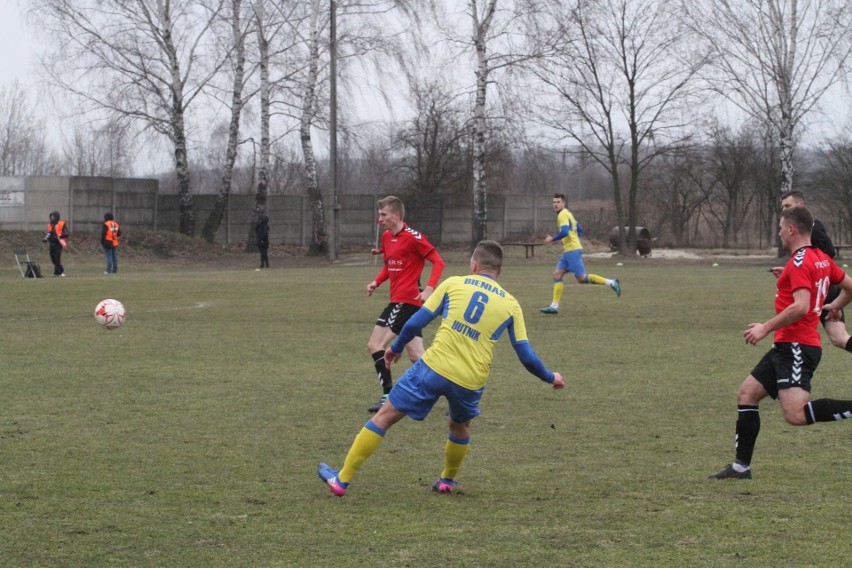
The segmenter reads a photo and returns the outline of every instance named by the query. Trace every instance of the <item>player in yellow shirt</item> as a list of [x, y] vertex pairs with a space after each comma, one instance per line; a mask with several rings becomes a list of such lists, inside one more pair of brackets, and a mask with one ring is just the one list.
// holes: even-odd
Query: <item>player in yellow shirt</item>
[[482, 241], [477, 246], [470, 260], [471, 275], [447, 278], [407, 322], [396, 340], [384, 354], [387, 365], [398, 360], [406, 344], [436, 317], [441, 316], [442, 321], [433, 342], [420, 359], [405, 372], [390, 392], [388, 400], [373, 418], [366, 423], [354, 440], [339, 472], [322, 462], [318, 468], [318, 475], [335, 495], [342, 496], [359, 468], [376, 450], [389, 428], [406, 416], [418, 421], [425, 419], [441, 395], [449, 401], [449, 433], [445, 448], [445, 464], [440, 477], [432, 486], [439, 493], [450, 493], [458, 487], [455, 479], [470, 444], [470, 421], [480, 413], [479, 402], [489, 375], [495, 344], [506, 331], [516, 353], [528, 371], [559, 390], [565, 386], [561, 374], [547, 369], [529, 344], [522, 311], [516, 299], [495, 281], [502, 269], [503, 250], [495, 241]]
[[557, 314], [564, 287], [563, 278], [567, 271], [573, 273], [578, 283], [587, 284], [606, 285], [613, 289], [619, 298], [621, 294], [621, 288], [618, 279], [609, 279], [593, 274], [586, 273], [582, 258], [583, 250], [579, 238], [582, 233], [582, 229], [566, 206], [565, 194], [555, 194], [552, 201], [553, 207], [557, 214], [557, 224], [560, 230], [556, 235], [546, 237], [543, 243], [548, 244], [561, 240], [564, 249], [553, 275], [553, 298], [550, 305], [539, 310], [546, 314]]

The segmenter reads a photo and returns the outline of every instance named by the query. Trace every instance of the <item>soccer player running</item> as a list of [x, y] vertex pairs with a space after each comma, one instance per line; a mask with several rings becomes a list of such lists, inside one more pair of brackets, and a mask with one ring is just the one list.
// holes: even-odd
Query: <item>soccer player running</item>
[[[383, 394], [377, 403], [368, 408], [369, 413], [378, 411], [386, 401], [393, 385], [391, 373], [384, 360], [385, 349], [392, 340], [397, 337], [406, 322], [432, 293], [439, 280], [445, 264], [435, 248], [423, 234], [409, 227], [404, 221], [404, 204], [398, 197], [388, 196], [378, 201], [378, 223], [385, 229], [381, 237], [381, 248], [371, 252], [383, 255], [383, 263], [380, 273], [365, 287], [368, 297], [386, 280], [390, 280], [390, 302], [377, 319], [367, 345], [368, 351], [372, 356]], [[418, 360], [424, 352], [423, 338], [418, 334], [407, 346], [407, 352], [412, 363]], [[427, 286], [421, 291], [419, 287], [420, 277], [427, 260], [432, 266]]]
[[[841, 309], [838, 319], [827, 319], [828, 312], [824, 310], [820, 316], [820, 320], [832, 345], [852, 353], [852, 338], [846, 329], [845, 320], [845, 315]], [[811, 245], [821, 250], [833, 260], [836, 256], [837, 252], [823, 224], [815, 218], [811, 234]], [[785, 210], [794, 207], [806, 207], [806, 202], [803, 192], [793, 190], [783, 194], [781, 200], [781, 209]], [[833, 302], [840, 293], [840, 287], [832, 284], [825, 299], [826, 304]], [[774, 267], [769, 269], [777, 279], [780, 275], [783, 267]]]
[[587, 284], [605, 285], [611, 287], [619, 298], [621, 294], [621, 288], [618, 279], [609, 279], [593, 274], [587, 274], [582, 259], [583, 250], [579, 238], [582, 233], [582, 229], [566, 206], [565, 194], [558, 193], [554, 195], [552, 202], [553, 208], [557, 213], [557, 224], [560, 230], [557, 234], [552, 236], [548, 235], [544, 240], [545, 245], [561, 240], [563, 248], [563, 252], [553, 273], [553, 297], [550, 305], [539, 310], [544, 314], [558, 314], [560, 302], [563, 292], [563, 278], [567, 271], [573, 273], [578, 283]]
[[318, 468], [318, 475], [335, 495], [343, 496], [359, 468], [376, 450], [390, 427], [406, 416], [418, 421], [425, 419], [440, 396], [446, 397], [449, 403], [449, 433], [445, 448], [444, 468], [432, 489], [441, 493], [450, 493], [457, 488], [456, 478], [468, 449], [470, 440], [470, 421], [480, 413], [479, 404], [489, 375], [496, 341], [506, 331], [517, 355], [528, 371], [558, 390], [564, 387], [562, 375], [547, 369], [529, 344], [522, 311], [518, 301], [496, 282], [502, 268], [503, 250], [495, 241], [482, 241], [476, 247], [470, 261], [471, 275], [451, 277], [444, 281], [416, 314], [407, 322], [398, 338], [384, 354], [387, 365], [398, 360], [405, 345], [419, 335], [423, 327], [440, 315], [443, 319], [432, 344], [420, 359], [402, 375], [390, 394], [388, 401], [356, 436], [339, 472], [322, 462]]
[[792, 255], [778, 278], [775, 300], [776, 316], [765, 322], [749, 324], [743, 335], [748, 344], [755, 345], [771, 333], [775, 332], [773, 345], [742, 383], [738, 392], [738, 418], [736, 424], [735, 462], [708, 477], [718, 479], [750, 479], [752, 475], [750, 464], [760, 428], [759, 404], [767, 395], [779, 400], [785, 421], [794, 426], [812, 425], [816, 422], [830, 422], [852, 417], [852, 400], [821, 399], [810, 401], [811, 380], [821, 358], [821, 348], [818, 321], [829, 285], [839, 284], [843, 291], [838, 299], [827, 307], [834, 318], [852, 298], [852, 279], [821, 250], [811, 245], [812, 215], [804, 206], [782, 210], [779, 235], [785, 249]]

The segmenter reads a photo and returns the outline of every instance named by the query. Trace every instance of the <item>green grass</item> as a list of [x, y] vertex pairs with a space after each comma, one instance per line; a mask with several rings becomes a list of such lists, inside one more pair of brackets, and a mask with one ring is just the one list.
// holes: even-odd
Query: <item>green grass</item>
[[[386, 286], [370, 299], [363, 292], [376, 270], [366, 255], [335, 264], [273, 260], [273, 269], [255, 273], [253, 254], [218, 263], [124, 262], [115, 278], [102, 275], [101, 258], [70, 258], [67, 279], [15, 279], [15, 265], [0, 267], [0, 566], [774, 566], [841, 566], [852, 556], [849, 534], [850, 424], [794, 428], [784, 423], [774, 401], [762, 405], [763, 426], [755, 457], [755, 480], [717, 483], [705, 477], [732, 459], [736, 388], [770, 344], [748, 347], [740, 335], [746, 324], [771, 315], [774, 283], [764, 262], [713, 260], [722, 263], [639, 260], [586, 260], [591, 272], [620, 278], [625, 292], [620, 300], [604, 288], [566, 283], [562, 313], [548, 318], [536, 310], [549, 302], [553, 250], [529, 260], [512, 253], [501, 281], [524, 305], [531, 342], [548, 366], [564, 373], [568, 387], [557, 393], [523, 370], [506, 340], [500, 344], [480, 417], [474, 421], [471, 448], [459, 478], [465, 494], [439, 497], [429, 490], [442, 465], [447, 422], [441, 405], [422, 423], [402, 421], [361, 470], [345, 499], [334, 498], [315, 476], [318, 461], [339, 466], [379, 392], [365, 345], [374, 320], [388, 299]], [[815, 381], [815, 396], [852, 397], [846, 353], [827, 347]], [[129, 309], [125, 327], [111, 333], [95, 326], [91, 314], [98, 300], [118, 297]], [[466, 272], [464, 258], [451, 254], [446, 275]]]

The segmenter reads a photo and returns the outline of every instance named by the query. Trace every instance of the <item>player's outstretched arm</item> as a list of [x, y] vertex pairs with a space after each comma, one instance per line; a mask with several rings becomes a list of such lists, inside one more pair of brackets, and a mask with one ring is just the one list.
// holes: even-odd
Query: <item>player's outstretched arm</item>
[[423, 331], [421, 330], [432, 321], [436, 315], [426, 308], [422, 306], [406, 323], [400, 331], [400, 334], [390, 347], [386, 351], [384, 356], [385, 364], [389, 366], [390, 364], [399, 360], [401, 354], [408, 342]]
[[[561, 381], [563, 376], [548, 370], [530, 345], [528, 341], [519, 341], [513, 343], [513, 347], [520, 361], [530, 373], [536, 376], [547, 383], [555, 384], [557, 375]], [[554, 388], [563, 388], [554, 386]]]
[[552, 389], [557, 390], [564, 388], [565, 384], [564, 385], [564, 380], [561, 374], [557, 372], [554, 372], [554, 380], [552, 384]]

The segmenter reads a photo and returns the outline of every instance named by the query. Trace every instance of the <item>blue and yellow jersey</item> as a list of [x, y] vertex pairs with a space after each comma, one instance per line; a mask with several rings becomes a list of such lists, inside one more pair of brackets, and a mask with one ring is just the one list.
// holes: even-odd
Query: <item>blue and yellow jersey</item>
[[557, 224], [560, 231], [553, 239], [561, 238], [564, 252], [576, 250], [582, 250], [582, 246], [579, 237], [579, 226], [571, 212], [567, 208], [563, 208], [557, 215]]
[[453, 382], [467, 389], [476, 390], [482, 388], [487, 382], [497, 340], [506, 330], [514, 347], [525, 366], [544, 381], [553, 382], [553, 374], [544, 367], [529, 345], [522, 310], [517, 300], [493, 279], [484, 275], [453, 276], [440, 284], [421, 309], [406, 325], [392, 349], [400, 353], [404, 344], [411, 336], [411, 328], [420, 328], [439, 315], [443, 318], [434, 340], [422, 357], [423, 362], [436, 372]]

